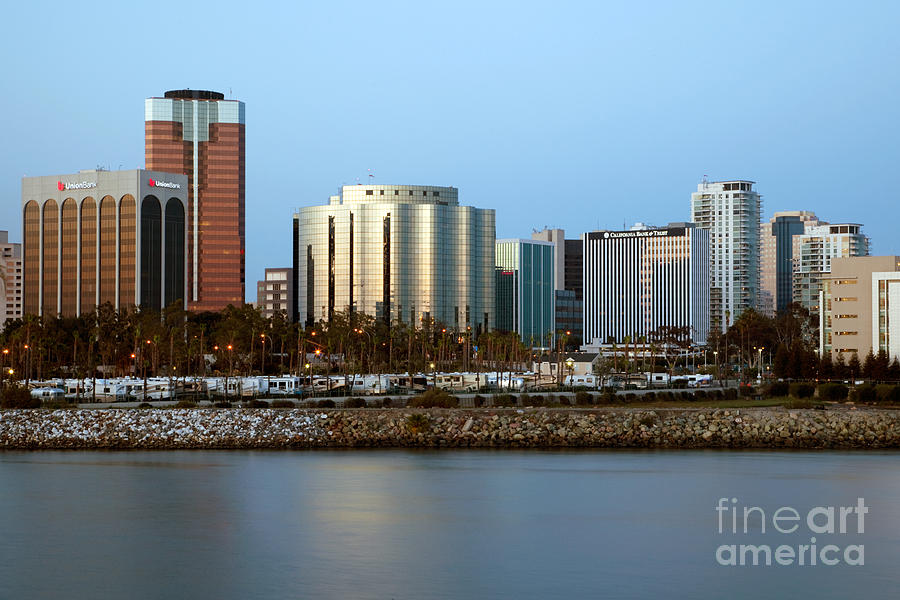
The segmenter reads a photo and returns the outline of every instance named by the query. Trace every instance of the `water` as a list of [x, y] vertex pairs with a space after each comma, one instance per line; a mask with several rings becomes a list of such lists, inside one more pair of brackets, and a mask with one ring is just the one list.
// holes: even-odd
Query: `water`
[[[900, 463], [898, 453], [657, 451], [388, 451], [218, 452], [0, 452], [0, 599], [55, 598], [431, 598], [752, 598], [798, 594], [823, 598], [895, 598], [900, 590]], [[716, 547], [729, 543], [805, 544], [811, 534], [775, 534], [739, 536], [718, 534], [715, 506], [720, 497], [737, 497], [741, 506], [794, 507], [803, 514], [814, 506], [854, 505], [861, 496], [869, 509], [863, 534], [818, 535], [818, 544], [865, 544], [864, 565], [724, 567], [715, 562]]]

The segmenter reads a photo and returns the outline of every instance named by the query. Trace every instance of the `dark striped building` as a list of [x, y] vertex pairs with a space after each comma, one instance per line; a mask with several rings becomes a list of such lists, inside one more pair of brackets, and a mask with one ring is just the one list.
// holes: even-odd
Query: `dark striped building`
[[187, 293], [186, 276], [186, 221], [188, 180], [186, 176], [146, 170], [107, 171], [89, 170], [73, 174], [22, 178], [24, 301], [24, 313], [48, 316], [76, 316], [89, 313], [98, 305], [109, 302], [118, 309], [133, 306], [158, 310], [176, 301], [184, 302]]

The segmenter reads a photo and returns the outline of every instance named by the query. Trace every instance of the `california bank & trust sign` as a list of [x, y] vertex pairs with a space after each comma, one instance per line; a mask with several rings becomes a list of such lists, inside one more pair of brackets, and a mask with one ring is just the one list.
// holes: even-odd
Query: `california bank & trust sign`
[[684, 236], [684, 228], [676, 228], [674, 229], [665, 229], [647, 230], [635, 231], [603, 232], [602, 237], [605, 239], [632, 238], [650, 238], [659, 237]]

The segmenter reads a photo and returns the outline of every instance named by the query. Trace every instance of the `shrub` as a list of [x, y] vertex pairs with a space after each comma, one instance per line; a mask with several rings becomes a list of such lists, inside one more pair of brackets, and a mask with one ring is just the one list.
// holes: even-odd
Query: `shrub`
[[642, 399], [649, 402], [652, 402], [658, 399], [657, 396], [658, 396], [656, 392], [647, 392], [642, 395]]
[[631, 393], [626, 393], [620, 395], [622, 403], [624, 404], [628, 404], [634, 401], [635, 399], [635, 394]]
[[473, 405], [477, 408], [483, 407], [485, 403], [485, 399], [483, 396], [479, 395], [475, 395], [473, 398]]
[[763, 392], [766, 397], [781, 397], [789, 395], [789, 384], [786, 382], [773, 382], [766, 387]]
[[48, 400], [42, 402], [41, 407], [44, 408], [53, 410], [64, 409], [72, 409], [77, 408], [76, 404], [66, 401], [68, 400], [62, 399], [64, 400]]
[[895, 404], [900, 403], [900, 386], [884, 384], [882, 385], [877, 385], [876, 390], [877, 402], [884, 404]]
[[182, 399], [177, 402], [174, 407], [180, 409], [197, 408], [198, 404], [195, 401], [191, 400]]
[[567, 406], [571, 405], [571, 401], [570, 401], [569, 397], [568, 397], [564, 395], [560, 395], [558, 399], [559, 404], [563, 406]]
[[443, 390], [433, 388], [413, 398], [408, 402], [408, 406], [422, 408], [453, 408], [458, 407], [458, 399]]
[[32, 398], [30, 390], [15, 384], [11, 384], [3, 389], [0, 395], [0, 408], [9, 409], [18, 409], [39, 408], [41, 403], [39, 398]]
[[694, 399], [697, 400], [701, 400], [701, 401], [706, 399], [708, 394], [705, 390], [699, 390], [694, 392]]
[[383, 398], [381, 404], [382, 408], [388, 408], [392, 407], [392, 399], [390, 398]]
[[809, 398], [813, 396], [816, 388], [814, 384], [801, 382], [790, 383], [789, 390], [790, 396], [799, 399]]
[[522, 406], [526, 406], [530, 404], [530, 398], [529, 394], [525, 393], [521, 393], [518, 397], [519, 401], [518, 404]]
[[214, 407], [217, 408], [232, 408], [232, 403], [227, 401], [218, 401], [214, 403]]
[[343, 408], [366, 408], [366, 401], [362, 398], [356, 397], [352, 397], [344, 400], [343, 404]]
[[427, 431], [430, 425], [430, 421], [428, 415], [417, 413], [416, 414], [412, 414], [407, 417], [405, 422], [408, 431], [413, 434], [423, 433]]
[[826, 383], [818, 385], [818, 395], [821, 400], [838, 401], [842, 401], [846, 400], [849, 394], [849, 389], [846, 385], [839, 383]]
[[739, 395], [742, 397], [751, 397], [755, 395], [756, 391], [751, 385], [741, 385], [739, 388]]
[[498, 394], [493, 397], [492, 402], [494, 407], [512, 407], [517, 406], [517, 402], [515, 396], [508, 394]]
[[591, 394], [585, 391], [579, 391], [575, 393], [575, 404], [579, 406], [584, 406], [592, 404], [592, 399]]
[[324, 399], [316, 402], [316, 408], [335, 408], [336, 406], [335, 402], [330, 399]]
[[153, 407], [150, 403], [146, 402], [142, 402], [136, 407], [139, 409], [144, 409], [153, 408]]
[[296, 407], [295, 403], [290, 400], [279, 399], [271, 401], [271, 407], [278, 409], [291, 409]]
[[532, 406], [536, 406], [536, 407], [545, 405], [545, 398], [541, 395], [537, 394], [529, 397], [528, 400], [528, 405]]
[[876, 389], [874, 385], [870, 384], [864, 384], [852, 388], [849, 393], [848, 396], [850, 400], [859, 403], [875, 403], [877, 399]]
[[602, 393], [599, 397], [599, 402], [605, 404], [614, 404], [618, 400], [615, 390], [606, 387]]
[[722, 394], [722, 398], [728, 400], [732, 400], [737, 399], [738, 395], [737, 389], [733, 388], [726, 388]]
[[265, 401], [261, 400], [252, 400], [245, 403], [245, 407], [248, 408], [258, 409], [261, 408], [269, 408], [269, 403]]

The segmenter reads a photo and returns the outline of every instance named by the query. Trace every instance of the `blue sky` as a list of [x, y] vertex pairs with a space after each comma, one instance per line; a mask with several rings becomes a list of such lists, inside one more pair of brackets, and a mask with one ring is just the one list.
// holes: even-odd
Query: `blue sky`
[[638, 220], [657, 224], [688, 219], [690, 195], [705, 173], [712, 179], [742, 178], [757, 181], [766, 217], [776, 210], [813, 210], [824, 220], [862, 222], [875, 254], [900, 254], [898, 187], [893, 181], [900, 158], [900, 35], [900, 2], [448, 2], [208, 3], [166, 2], [118, 4], [85, 1], [17, 3], [5, 8], [0, 136], [1, 227], [21, 241], [20, 178], [102, 166], [114, 169], [143, 167], [143, 99], [178, 88], [213, 89], [247, 102], [247, 300], [252, 300], [264, 267], [291, 265], [291, 215], [296, 207], [322, 203], [341, 185], [365, 181], [371, 168], [377, 183], [454, 185], [463, 204], [497, 209], [497, 237], [525, 237], [546, 225], [566, 228], [569, 238], [596, 227], [617, 228]]

